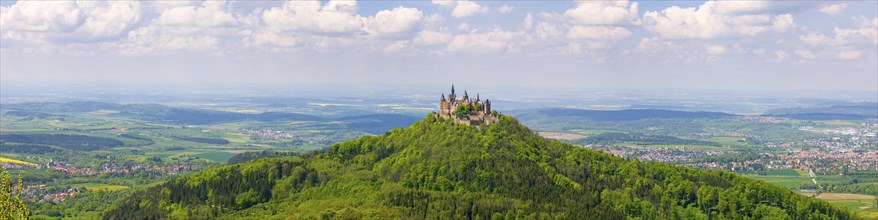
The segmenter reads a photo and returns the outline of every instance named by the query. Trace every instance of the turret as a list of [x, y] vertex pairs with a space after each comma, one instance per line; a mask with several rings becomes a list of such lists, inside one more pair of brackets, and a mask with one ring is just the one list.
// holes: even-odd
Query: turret
[[456, 98], [455, 89], [454, 91], [454, 86], [452, 83], [451, 94], [449, 94], [449, 96], [448, 100], [452, 102], [454, 102]]
[[440, 100], [443, 102], [447, 101], [446, 100], [444, 93], [442, 93]]
[[466, 89], [465, 92], [463, 96], [464, 101], [465, 100], [468, 100], [468, 95]]

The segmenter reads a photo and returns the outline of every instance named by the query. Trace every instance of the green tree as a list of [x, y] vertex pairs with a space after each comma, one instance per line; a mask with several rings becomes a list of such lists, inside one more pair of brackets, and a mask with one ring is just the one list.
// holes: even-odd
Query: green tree
[[18, 180], [17, 190], [13, 190], [10, 174], [4, 169], [0, 167], [0, 218], [5, 219], [28, 219], [30, 212], [28, 208], [21, 199], [21, 194], [23, 187], [23, 181], [20, 174]]
[[469, 113], [471, 109], [471, 106], [467, 105], [459, 105], [453, 112], [452, 114], [455, 115], [464, 115]]

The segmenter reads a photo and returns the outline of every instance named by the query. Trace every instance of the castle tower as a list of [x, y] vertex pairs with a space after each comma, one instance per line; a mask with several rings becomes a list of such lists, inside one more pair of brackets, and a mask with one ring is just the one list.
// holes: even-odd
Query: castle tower
[[485, 113], [486, 114], [490, 114], [491, 112], [491, 104], [489, 99], [486, 99], [486, 100], [483, 106]]

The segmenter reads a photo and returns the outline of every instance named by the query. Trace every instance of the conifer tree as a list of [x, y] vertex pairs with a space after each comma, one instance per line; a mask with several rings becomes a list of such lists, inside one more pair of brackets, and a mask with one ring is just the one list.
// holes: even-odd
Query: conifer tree
[[21, 199], [21, 194], [23, 190], [23, 181], [21, 176], [19, 173], [18, 183], [16, 189], [13, 189], [10, 174], [4, 169], [0, 167], [0, 219], [10, 219], [27, 220], [30, 214], [29, 210]]

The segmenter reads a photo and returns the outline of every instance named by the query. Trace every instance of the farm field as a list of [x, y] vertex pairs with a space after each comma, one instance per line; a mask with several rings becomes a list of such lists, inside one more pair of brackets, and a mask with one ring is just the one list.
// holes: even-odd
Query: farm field
[[789, 188], [794, 189], [798, 188], [803, 183], [811, 183], [811, 177], [801, 176], [769, 176], [749, 175], [745, 175], [746, 177], [759, 180]]
[[[876, 196], [859, 194], [843, 193], [822, 193], [815, 198], [824, 199], [837, 206], [846, 208], [856, 213], [860, 216], [869, 219], [878, 219], [878, 207], [875, 206], [875, 200]], [[814, 193], [799, 193], [808, 196], [814, 196]]]
[[566, 133], [558, 132], [539, 132], [540, 135], [546, 138], [552, 139], [565, 140], [574, 140], [578, 139], [585, 138], [585, 136], [577, 134]]
[[0, 157], [0, 163], [7, 163], [20, 164], [24, 165], [35, 166], [36, 164], [29, 162], [27, 162], [10, 158]]

